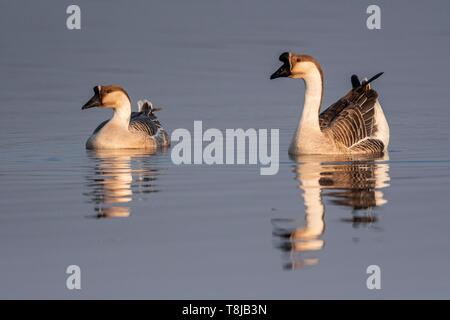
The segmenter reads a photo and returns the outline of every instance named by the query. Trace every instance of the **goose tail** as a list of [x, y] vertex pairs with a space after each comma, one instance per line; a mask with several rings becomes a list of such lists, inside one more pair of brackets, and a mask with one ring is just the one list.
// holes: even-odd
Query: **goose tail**
[[352, 88], [355, 89], [362, 87], [364, 87], [368, 89], [371, 89], [370, 83], [379, 78], [385, 72], [381, 72], [379, 73], [378, 73], [369, 79], [369, 80], [366, 78], [361, 82], [356, 74], [354, 74], [351, 76], [351, 80]]
[[143, 113], [147, 115], [150, 115], [157, 111], [161, 110], [161, 108], [157, 108], [153, 106], [152, 102], [146, 99], [144, 99], [138, 101], [138, 111]]

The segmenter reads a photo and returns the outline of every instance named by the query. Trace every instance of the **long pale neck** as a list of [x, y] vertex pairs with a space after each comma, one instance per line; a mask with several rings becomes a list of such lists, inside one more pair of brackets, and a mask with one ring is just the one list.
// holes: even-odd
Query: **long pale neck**
[[305, 83], [306, 87], [305, 94], [303, 112], [300, 121], [299, 125], [299, 129], [304, 128], [310, 130], [320, 130], [319, 121], [319, 113], [321, 104], [323, 89], [322, 77], [318, 69], [315, 68], [307, 74], [304, 78]]
[[114, 109], [114, 113], [112, 119], [111, 117], [110, 123], [121, 126], [125, 128], [128, 128], [130, 120], [131, 112], [131, 105], [129, 100], [127, 99], [123, 99]]

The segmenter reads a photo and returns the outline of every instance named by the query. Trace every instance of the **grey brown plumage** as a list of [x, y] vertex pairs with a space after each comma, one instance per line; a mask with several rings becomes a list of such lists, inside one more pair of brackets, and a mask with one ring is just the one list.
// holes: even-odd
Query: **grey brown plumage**
[[292, 155], [321, 154], [366, 154], [383, 153], [387, 151], [387, 147], [389, 143], [389, 127], [379, 101], [377, 92], [372, 89], [370, 83], [382, 75], [380, 72], [368, 80], [360, 81], [357, 75], [352, 75], [351, 79], [352, 89], [343, 97], [320, 114], [324, 89], [323, 72], [317, 60], [310, 56], [291, 52], [286, 52], [280, 55], [279, 59], [283, 64], [271, 75], [270, 79], [284, 78], [303, 79], [306, 88], [302, 114], [299, 120], [297, 128], [289, 146], [288, 152]]
[[155, 138], [160, 145], [168, 145], [169, 139], [167, 132], [163, 129], [160, 122], [154, 113], [156, 110], [152, 109], [148, 112], [144, 109], [143, 111], [137, 112], [133, 112], [130, 119], [129, 130], [132, 132], [142, 132], [150, 136]]
[[[153, 112], [147, 113], [144, 111], [137, 112], [132, 112], [130, 119], [129, 128], [130, 131], [142, 132], [148, 134], [149, 136], [153, 136], [157, 134], [158, 130], [162, 130], [161, 134], [162, 133], [167, 135], [166, 131], [161, 127], [161, 123]], [[94, 130], [93, 134], [98, 133], [104, 126], [110, 120], [105, 120]]]
[[142, 132], [156, 139], [159, 145], [169, 145], [169, 137], [166, 131], [165, 131], [155, 113], [161, 109], [159, 108], [155, 108], [149, 100], [138, 101], [139, 112], [132, 112], [130, 119], [129, 130], [132, 132]]
[[145, 100], [138, 103], [139, 108], [137, 112], [132, 112], [130, 97], [124, 89], [117, 85], [99, 85], [94, 87], [94, 95], [82, 106], [82, 110], [89, 109], [95, 107], [114, 109], [113, 116], [107, 121], [102, 122], [95, 130], [86, 142], [86, 148], [95, 150], [106, 149], [156, 149], [162, 147], [166, 147], [170, 145], [170, 139], [160, 122], [155, 113], [158, 109], [154, 108], [150, 101]]
[[[155, 113], [162, 108], [155, 108], [150, 101], [146, 100], [142, 101], [138, 101], [138, 105], [139, 111], [131, 113], [129, 125], [128, 129], [131, 132], [143, 133], [156, 140], [159, 145], [165, 146], [170, 144], [170, 140], [168, 135], [166, 131], [165, 131]], [[97, 134], [110, 120], [105, 120], [93, 131], [93, 135]], [[127, 93], [124, 90], [120, 88], [125, 94]]]
[[379, 153], [383, 152], [385, 146], [381, 140], [370, 138], [374, 132], [374, 108], [378, 95], [376, 91], [370, 88], [370, 82], [377, 78], [382, 74], [377, 74], [368, 81], [364, 81], [361, 85], [357, 76], [352, 76], [352, 85], [355, 87], [346, 94], [346, 95], [320, 114], [319, 119], [320, 128], [322, 132], [331, 136], [339, 148], [346, 149], [352, 151], [370, 153]]

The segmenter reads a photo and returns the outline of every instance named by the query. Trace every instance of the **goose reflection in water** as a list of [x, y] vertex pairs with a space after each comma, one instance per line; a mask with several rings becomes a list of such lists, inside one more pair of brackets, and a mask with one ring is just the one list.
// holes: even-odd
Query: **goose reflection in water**
[[320, 260], [316, 257], [307, 257], [323, 248], [325, 243], [322, 237], [325, 230], [325, 206], [324, 202], [349, 208], [351, 213], [350, 218], [341, 219], [342, 221], [351, 222], [354, 226], [369, 225], [376, 222], [374, 208], [384, 205], [387, 201], [381, 189], [388, 187], [390, 179], [389, 174], [388, 155], [375, 159], [359, 158], [344, 156], [334, 157], [306, 156], [296, 157], [295, 173], [304, 199], [305, 211], [305, 222], [299, 227], [296, 220], [282, 219], [272, 219], [274, 237], [277, 239], [277, 247], [286, 253], [287, 260], [284, 267], [288, 269], [297, 269], [317, 264]]
[[131, 213], [131, 203], [133, 197], [144, 198], [146, 194], [153, 193], [158, 191], [154, 184], [157, 174], [157, 170], [152, 168], [150, 161], [150, 156], [156, 152], [152, 152], [128, 149], [130, 150], [121, 149], [123, 150], [105, 150], [89, 151], [88, 155], [94, 162], [93, 172], [86, 177], [88, 191], [84, 194], [89, 198], [89, 202], [94, 203], [95, 207], [96, 217], [101, 218], [105, 218], [128, 217]]

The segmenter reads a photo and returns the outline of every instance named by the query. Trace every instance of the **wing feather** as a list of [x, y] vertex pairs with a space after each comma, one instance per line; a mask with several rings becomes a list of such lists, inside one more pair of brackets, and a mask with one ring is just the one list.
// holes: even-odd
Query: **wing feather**
[[[344, 148], [351, 149], [363, 140], [372, 136], [374, 124], [374, 108], [376, 100], [378, 96], [377, 92], [367, 86], [362, 86], [352, 90], [321, 114], [319, 120], [322, 131], [332, 136], [333, 140], [339, 145]], [[368, 145], [360, 145], [356, 150], [361, 150], [365, 148], [369, 150], [375, 150], [381, 146], [377, 143], [368, 143]]]
[[129, 127], [130, 131], [136, 131], [145, 133], [151, 136], [155, 135], [161, 126], [160, 122], [155, 118], [157, 117], [152, 117], [144, 114], [141, 112], [134, 112], [131, 117]]
[[153, 112], [141, 111], [143, 112], [133, 112], [131, 116], [129, 127], [129, 131], [141, 132], [150, 136], [156, 139], [160, 145], [165, 146], [170, 144], [170, 140], [168, 135], [166, 131], [162, 127], [160, 122], [156, 116]]
[[364, 140], [363, 140], [351, 147], [352, 151], [360, 151], [366, 153], [379, 153], [383, 151], [385, 146], [383, 142], [382, 141], [378, 139], [369, 138]]

